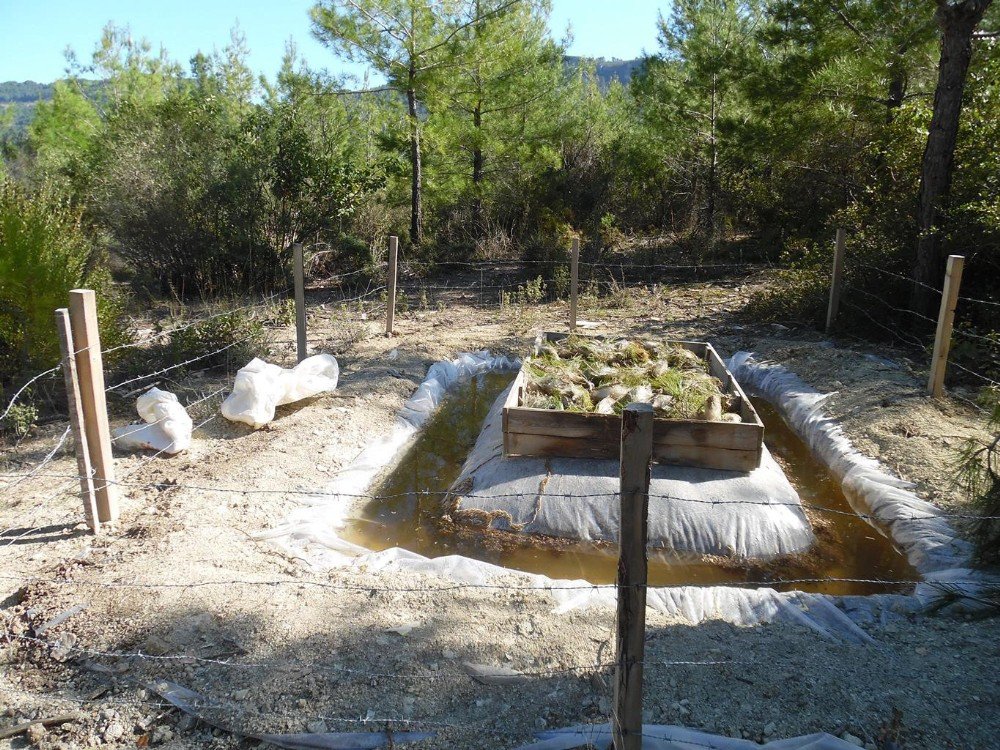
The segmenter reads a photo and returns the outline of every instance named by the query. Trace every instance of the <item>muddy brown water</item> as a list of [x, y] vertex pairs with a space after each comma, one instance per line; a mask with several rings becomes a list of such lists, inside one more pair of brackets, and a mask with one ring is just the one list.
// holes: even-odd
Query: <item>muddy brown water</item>
[[[389, 474], [379, 484], [374, 494], [391, 497], [370, 502], [342, 533], [346, 539], [376, 551], [398, 546], [429, 557], [458, 554], [515, 569], [565, 579], [582, 579], [595, 583], [613, 583], [617, 574], [617, 552], [614, 545], [559, 541], [542, 547], [532, 535], [493, 533], [449, 527], [441, 523], [440, 496], [427, 496], [420, 493], [446, 491], [458, 477], [466, 457], [478, 437], [484, 418], [495, 400], [512, 379], [510, 374], [487, 373], [472, 379], [449, 395]], [[765, 426], [765, 444], [778, 461], [804, 503], [847, 512], [839, 515], [806, 510], [818, 539], [811, 552], [762, 563], [714, 557], [673, 557], [667, 552], [650, 552], [649, 582], [650, 586], [736, 584], [791, 589], [833, 594], [864, 594], [907, 591], [907, 586], [830, 581], [795, 584], [775, 584], [776, 579], [809, 578], [858, 578], [891, 581], [917, 581], [919, 576], [888, 538], [853, 513], [838, 483], [766, 401], [753, 400]]]

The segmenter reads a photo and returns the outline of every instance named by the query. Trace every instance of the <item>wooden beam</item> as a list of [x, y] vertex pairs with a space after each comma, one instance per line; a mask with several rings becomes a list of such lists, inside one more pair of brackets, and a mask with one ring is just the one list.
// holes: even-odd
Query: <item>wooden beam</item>
[[828, 334], [832, 331], [839, 309], [842, 287], [845, 241], [845, 232], [844, 228], [837, 228], [832, 270], [829, 303], [825, 329]]
[[928, 393], [934, 397], [942, 397], [955, 313], [964, 265], [964, 257], [957, 255], [948, 256], [946, 274], [942, 291], [942, 297], [928, 382]]
[[297, 359], [299, 363], [307, 357], [307, 323], [304, 296], [304, 272], [303, 247], [301, 243], [294, 243], [293, 248], [294, 283], [297, 354]]
[[642, 750], [643, 670], [647, 573], [648, 499], [652, 445], [653, 409], [650, 404], [631, 404], [623, 411], [621, 431], [620, 510], [616, 656], [617, 665], [613, 700], [614, 712], [611, 718], [614, 750]]
[[89, 455], [93, 470], [93, 480], [99, 521], [103, 523], [114, 523], [119, 515], [117, 489], [114, 485], [115, 475], [106, 400], [104, 375], [95, 294], [93, 290], [77, 289], [70, 291], [69, 307], [73, 342], [75, 347], [76, 361]]
[[100, 524], [85, 425], [85, 418], [82, 406], [76, 362], [69, 312], [67, 308], [59, 308], [54, 312], [62, 359], [62, 367], [70, 421], [74, 442], [85, 519], [88, 525], [95, 534], [100, 533]]
[[391, 337], [394, 332], [394, 323], [396, 299], [397, 268], [398, 250], [398, 236], [389, 236], [388, 262], [387, 281], [387, 302], [386, 335]]

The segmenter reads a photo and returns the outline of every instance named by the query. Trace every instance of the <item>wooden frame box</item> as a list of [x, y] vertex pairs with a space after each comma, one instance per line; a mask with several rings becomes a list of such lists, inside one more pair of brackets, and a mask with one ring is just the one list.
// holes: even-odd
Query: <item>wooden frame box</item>
[[[662, 463], [745, 472], [751, 471], [760, 465], [763, 446], [763, 425], [756, 411], [711, 344], [700, 342], [670, 341], [666, 343], [682, 346], [706, 360], [710, 374], [722, 381], [724, 391], [735, 398], [732, 410], [740, 413], [743, 421], [739, 423], [680, 419], [654, 419], [653, 460]], [[505, 456], [541, 456], [587, 458], [618, 458], [620, 453], [621, 416], [523, 407], [525, 376], [523, 365], [512, 386], [502, 412]], [[539, 342], [563, 340], [570, 334], [549, 332], [539, 335]]]

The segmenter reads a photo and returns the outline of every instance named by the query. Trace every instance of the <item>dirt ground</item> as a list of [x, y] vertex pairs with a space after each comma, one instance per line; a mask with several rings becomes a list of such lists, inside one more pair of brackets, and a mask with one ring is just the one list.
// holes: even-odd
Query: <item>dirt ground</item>
[[[191, 449], [175, 457], [116, 456], [122, 514], [117, 529], [95, 538], [81, 525], [73, 457], [63, 455], [30, 480], [6, 479], [0, 511], [0, 618], [0, 730], [34, 719], [60, 719], [0, 742], [0, 748], [155, 747], [175, 748], [256, 746], [237, 734], [410, 729], [437, 733], [416, 748], [514, 748], [542, 728], [605, 721], [609, 710], [613, 611], [589, 610], [557, 615], [544, 595], [516, 588], [448, 589], [448, 582], [411, 573], [313, 572], [252, 536], [279, 523], [302, 500], [288, 491], [321, 487], [389, 425], [434, 360], [477, 349], [524, 354], [533, 328], [564, 329], [568, 310], [563, 303], [500, 310], [462, 292], [436, 294], [397, 317], [395, 338], [381, 336], [382, 319], [350, 319], [319, 290], [312, 294], [309, 325], [312, 348], [337, 354], [343, 372], [337, 392], [280, 410], [273, 424], [256, 432], [216, 416], [197, 430]], [[847, 645], [789, 625], [740, 628], [716, 621], [693, 627], [650, 612], [647, 621], [645, 714], [649, 722], [681, 725], [760, 741], [826, 730], [871, 748], [995, 748], [1000, 731], [1000, 693], [995, 665], [1000, 654], [998, 621], [927, 617], [873, 631], [874, 645]], [[820, 390], [839, 392], [826, 404], [861, 450], [917, 484], [919, 495], [943, 507], [962, 508], [963, 498], [949, 483], [949, 462], [962, 439], [984, 428], [977, 414], [957, 400], [932, 401], [923, 394], [923, 369], [894, 350], [825, 337], [804, 328], [750, 324], [733, 315], [757, 281], [690, 283], [586, 301], [579, 317], [602, 323], [599, 330], [711, 340], [724, 355], [746, 348], [786, 365]], [[205, 711], [225, 730], [182, 714], [157, 694], [166, 680], [196, 691], [212, 703]], [[50, 449], [57, 430], [51, 426], [8, 457], [6, 473], [33, 465]], [[504, 684], [485, 684], [470, 677], [468, 662], [521, 672]], [[192, 393], [210, 393], [225, 382], [206, 377], [186, 383]], [[195, 409], [196, 424], [216, 413], [217, 399]], [[293, 361], [293, 345], [282, 344], [276, 360]]]

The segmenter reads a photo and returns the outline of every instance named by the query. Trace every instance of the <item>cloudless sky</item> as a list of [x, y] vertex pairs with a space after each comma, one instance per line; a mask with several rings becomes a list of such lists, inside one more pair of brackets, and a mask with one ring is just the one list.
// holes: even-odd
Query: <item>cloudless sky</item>
[[[67, 46], [74, 48], [81, 62], [87, 62], [106, 22], [130, 26], [134, 37], [146, 37], [156, 47], [163, 45], [171, 58], [185, 64], [196, 51], [210, 52], [214, 48], [222, 48], [229, 40], [229, 30], [238, 22], [251, 51], [250, 66], [272, 78], [278, 69], [287, 39], [293, 39], [311, 67], [339, 73], [347, 68], [311, 37], [307, 12], [313, 0], [0, 0], [0, 80], [49, 82], [64, 75], [65, 63], [63, 53]], [[561, 39], [571, 24], [573, 37], [569, 55], [629, 59], [655, 50], [657, 9], [668, 7], [670, 0], [553, 0], [552, 33]]]

